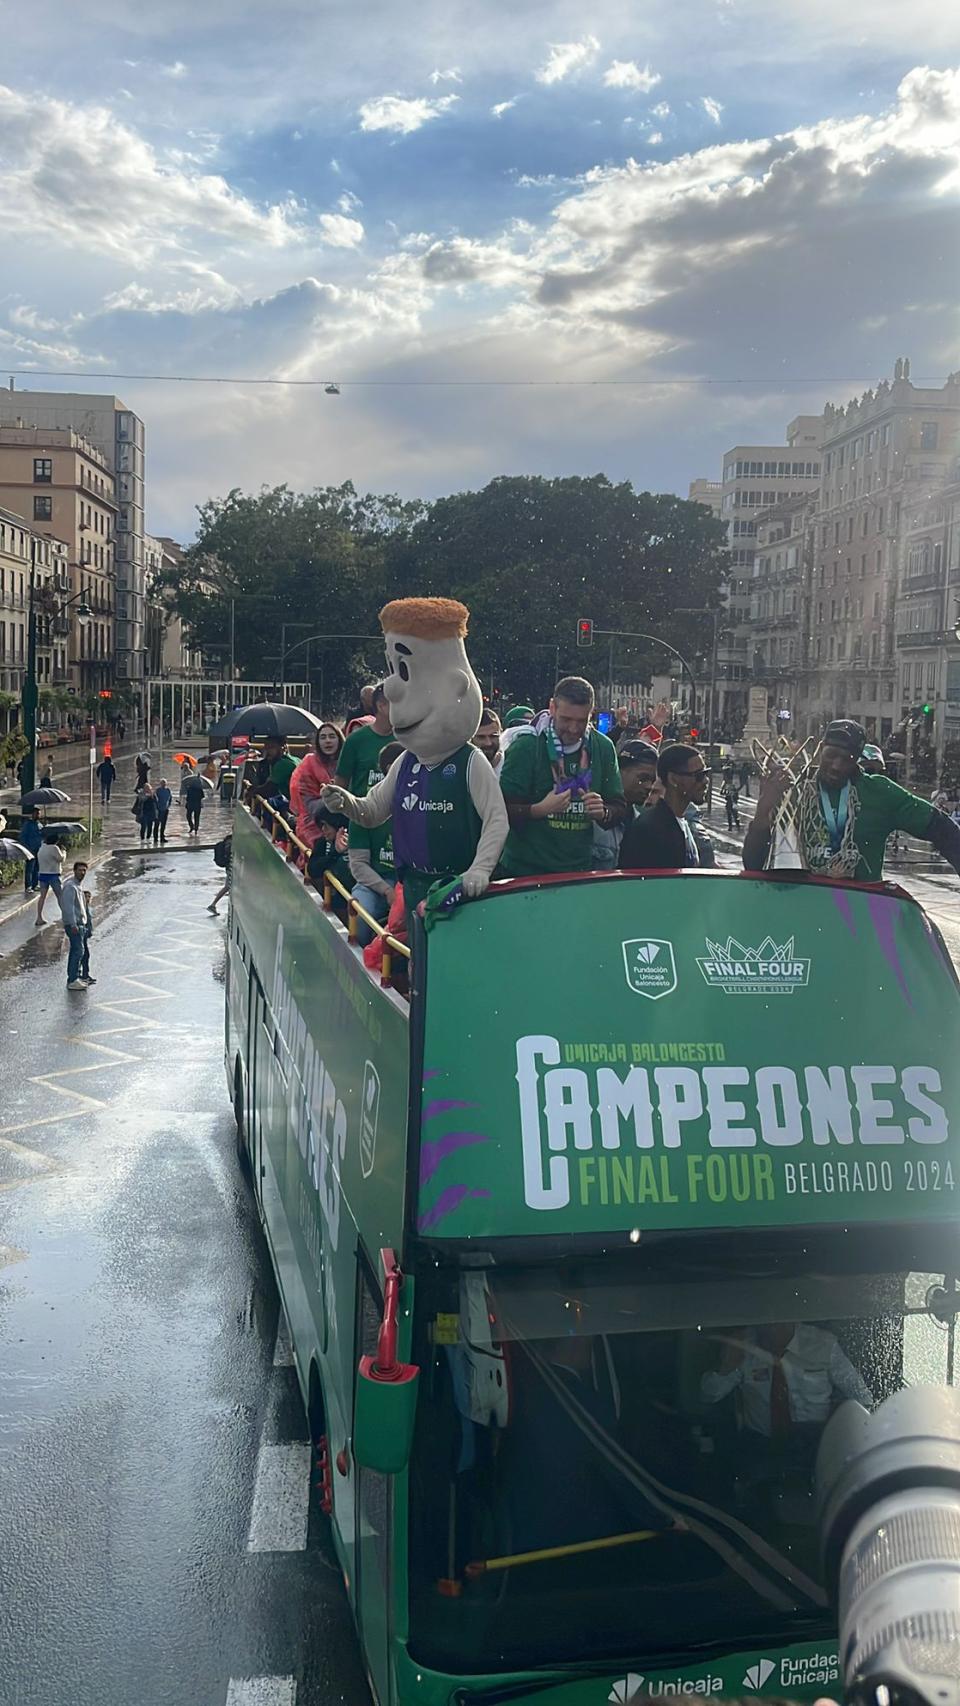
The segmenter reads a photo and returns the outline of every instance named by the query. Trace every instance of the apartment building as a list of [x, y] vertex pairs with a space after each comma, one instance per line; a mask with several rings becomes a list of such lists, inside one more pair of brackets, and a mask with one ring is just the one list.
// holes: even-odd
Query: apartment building
[[114, 634], [115, 672], [118, 682], [136, 687], [143, 682], [146, 611], [146, 575], [144, 559], [145, 520], [145, 431], [143, 421], [115, 395], [29, 391], [0, 391], [0, 426], [16, 421], [46, 429], [74, 431], [98, 449], [114, 479], [117, 509], [114, 546], [117, 592], [124, 594], [125, 616], [116, 618]]
[[698, 477], [690, 482], [688, 492], [688, 501], [697, 502], [709, 509], [715, 519], [721, 519], [721, 511], [723, 490], [721, 482]]
[[[15, 511], [0, 507], [0, 691], [21, 698], [27, 663], [31, 573], [34, 579], [34, 594], [37, 617], [37, 679], [40, 690], [67, 683], [69, 613], [58, 613], [58, 602], [69, 596], [69, 553], [65, 542], [36, 532]], [[18, 704], [0, 712], [0, 733], [21, 719]]]
[[808, 616], [808, 590], [812, 560], [813, 526], [817, 505], [817, 493], [811, 492], [784, 500], [758, 512], [755, 518], [755, 557], [750, 584], [751, 594], [749, 619], [752, 687], [766, 686], [768, 693], [768, 716], [771, 728], [792, 737], [799, 725], [802, 713], [800, 690], [803, 673]]
[[805, 498], [818, 490], [821, 471], [820, 443], [823, 427], [821, 416], [797, 416], [787, 427], [785, 444], [735, 445], [724, 454], [719, 516], [727, 524], [730, 567], [727, 602], [728, 618], [718, 648], [718, 720], [731, 731], [743, 721], [747, 691], [754, 674], [754, 641], [752, 628], [758, 516], [784, 502]]
[[[41, 428], [23, 424], [0, 426], [0, 505], [20, 516], [39, 535], [61, 541], [66, 546], [69, 588], [65, 596], [76, 600], [63, 614], [69, 631], [63, 683], [82, 695], [108, 687], [113, 679], [114, 628], [114, 536], [117, 513], [113, 475], [102, 453], [74, 430]], [[89, 608], [91, 618], [81, 622], [75, 613], [79, 602]]]
[[[846, 714], [862, 722], [870, 738], [883, 742], [892, 733], [918, 681], [943, 673], [933, 654], [943, 642], [943, 586], [932, 584], [946, 573], [942, 549], [934, 572], [932, 537], [940, 523], [921, 519], [937, 510], [937, 497], [957, 460], [960, 429], [960, 374], [952, 374], [941, 388], [918, 388], [910, 382], [909, 361], [898, 359], [892, 377], [843, 407], [826, 406], [823, 418], [822, 473], [812, 553], [806, 678], [803, 693], [803, 732], [818, 732], [831, 717]], [[916, 534], [902, 563], [906, 525]], [[904, 602], [898, 612], [898, 589]]]

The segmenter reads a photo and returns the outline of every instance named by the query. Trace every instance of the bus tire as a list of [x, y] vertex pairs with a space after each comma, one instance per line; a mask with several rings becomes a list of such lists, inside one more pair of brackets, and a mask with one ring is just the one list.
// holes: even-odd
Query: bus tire
[[250, 1158], [245, 1136], [243, 1078], [240, 1060], [237, 1056], [234, 1069], [233, 1107], [235, 1123], [237, 1159], [241, 1170], [246, 1177], [250, 1177], [251, 1169]]

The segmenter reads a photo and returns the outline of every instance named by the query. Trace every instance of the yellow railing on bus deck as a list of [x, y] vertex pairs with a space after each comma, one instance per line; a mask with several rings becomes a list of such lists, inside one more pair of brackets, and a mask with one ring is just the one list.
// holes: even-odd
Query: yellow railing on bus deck
[[[355, 947], [357, 918], [361, 918], [382, 942], [381, 982], [386, 986], [392, 980], [392, 958], [394, 954], [409, 960], [410, 948], [389, 933], [385, 927], [356, 902], [342, 883], [327, 870], [323, 875], [323, 902], [325, 910], [332, 909], [332, 892], [336, 891], [347, 904], [347, 923], [349, 939]], [[282, 838], [308, 858], [311, 850], [291, 829], [285, 818], [258, 795], [257, 810], [268, 815], [271, 820], [270, 837], [273, 843]], [[249, 787], [244, 790], [244, 799], [249, 802], [252, 791]]]

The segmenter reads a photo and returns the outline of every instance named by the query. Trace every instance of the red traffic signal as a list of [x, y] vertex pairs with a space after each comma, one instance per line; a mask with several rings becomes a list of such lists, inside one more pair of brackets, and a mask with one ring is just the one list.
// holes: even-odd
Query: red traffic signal
[[695, 727], [691, 727], [689, 732], [691, 739], [696, 740], [699, 738], [699, 729]]
[[112, 691], [104, 689], [99, 691], [99, 698], [102, 700], [108, 700], [112, 698]]
[[591, 646], [593, 643], [593, 636], [594, 624], [591, 619], [579, 619], [577, 627], [577, 645], [581, 647], [586, 646]]

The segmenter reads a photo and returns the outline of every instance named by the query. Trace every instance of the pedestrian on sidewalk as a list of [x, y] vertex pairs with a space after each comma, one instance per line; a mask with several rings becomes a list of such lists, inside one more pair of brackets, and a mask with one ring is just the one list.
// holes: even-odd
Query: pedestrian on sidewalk
[[152, 838], [155, 842], [158, 835], [159, 817], [156, 794], [149, 782], [139, 791], [140, 811], [139, 821], [140, 827], [140, 840], [143, 844]]
[[41, 773], [38, 786], [43, 787], [49, 787], [53, 786], [53, 763], [52, 759], [48, 757], [43, 762], [41, 768]]
[[125, 739], [125, 722], [123, 718], [119, 717], [116, 725], [118, 734], [118, 738], [121, 743]]
[[149, 774], [151, 766], [151, 756], [146, 750], [142, 750], [135, 756], [135, 762], [137, 774], [137, 791], [141, 790], [149, 781]]
[[214, 847], [214, 862], [224, 870], [224, 880], [221, 887], [208, 907], [208, 911], [217, 915], [219, 901], [229, 893], [231, 877], [232, 851], [232, 835], [227, 835]]
[[79, 860], [73, 864], [73, 874], [62, 885], [60, 904], [64, 929], [68, 942], [67, 988], [72, 992], [83, 990], [96, 981], [89, 974], [89, 939], [93, 930], [88, 896], [82, 887], [88, 870], [87, 861]]
[[37, 855], [39, 888], [38, 908], [35, 927], [41, 927], [44, 922], [44, 909], [48, 891], [52, 890], [58, 902], [62, 891], [61, 879], [65, 863], [65, 851], [56, 833], [52, 831], [46, 831]]
[[160, 844], [166, 844], [166, 829], [173, 796], [166, 779], [162, 778], [156, 792], [156, 797], [158, 816], [154, 837], [155, 843], [159, 835]]
[[43, 832], [40, 820], [39, 808], [27, 808], [22, 817], [19, 839], [21, 845], [28, 849], [31, 856], [24, 866], [25, 893], [29, 894], [37, 890], [39, 879], [39, 869], [37, 856], [43, 841]]
[[105, 757], [97, 767], [97, 774], [100, 784], [102, 805], [109, 804], [112, 786], [117, 776], [117, 772], [111, 757]]
[[184, 793], [188, 825], [188, 832], [194, 834], [199, 833], [200, 823], [200, 816], [204, 799], [204, 787], [199, 773], [194, 772], [188, 780]]

